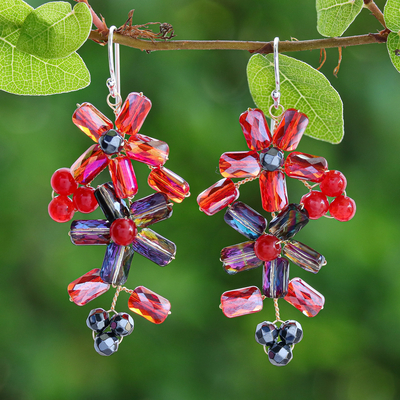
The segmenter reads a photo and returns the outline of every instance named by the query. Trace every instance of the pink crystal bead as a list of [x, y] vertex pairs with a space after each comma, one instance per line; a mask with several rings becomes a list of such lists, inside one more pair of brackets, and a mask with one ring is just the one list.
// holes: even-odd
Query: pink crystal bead
[[125, 198], [132, 197], [138, 192], [138, 187], [135, 174], [130, 159], [127, 157], [117, 157], [110, 160], [109, 168], [115, 191], [118, 198]]
[[93, 140], [96, 142], [98, 142], [99, 137], [104, 133], [113, 128], [113, 123], [96, 108], [92, 104], [88, 103], [83, 103], [74, 113], [72, 119], [74, 124]]
[[288, 200], [285, 176], [283, 172], [278, 170], [272, 172], [268, 171], [262, 171], [259, 179], [260, 189], [262, 201], [262, 206], [266, 212], [274, 212], [278, 211], [282, 209], [288, 204]]
[[259, 289], [255, 286], [252, 286], [243, 288], [224, 292], [221, 297], [221, 307], [224, 314], [226, 316], [229, 318], [237, 317], [261, 311], [263, 307], [263, 302], [261, 293]]
[[239, 122], [242, 128], [249, 149], [258, 151], [266, 148], [270, 145], [272, 140], [269, 128], [265, 117], [263, 113], [260, 109], [250, 109], [240, 115]]
[[162, 168], [154, 168], [149, 175], [148, 179], [148, 183], [150, 187], [159, 192], [166, 194], [169, 198], [171, 200], [175, 202], [180, 203], [188, 196], [190, 188], [188, 183], [182, 178], [170, 170], [164, 167]]
[[137, 134], [132, 136], [129, 140], [125, 145], [125, 150], [126, 154], [130, 159], [144, 163], [148, 165], [154, 166], [158, 166], [162, 165], [167, 161], [168, 157], [169, 149], [168, 144], [164, 142], [144, 135]]
[[328, 170], [328, 164], [325, 158], [308, 154], [297, 152], [292, 152], [287, 156], [284, 167], [285, 169], [285, 173], [290, 177], [319, 183], [324, 179], [326, 171]]
[[297, 110], [293, 109], [287, 109], [284, 113], [280, 123], [274, 133], [273, 138], [273, 143], [280, 149], [286, 151], [291, 151], [296, 149], [307, 126], [309, 121], [307, 116]]
[[257, 151], [251, 151], [249, 152], [231, 152], [223, 153], [220, 158], [219, 164], [220, 172], [223, 177], [230, 178], [247, 178], [256, 177], [260, 172], [261, 168], [259, 162], [259, 157]]
[[109, 161], [107, 157], [101, 149], [99, 144], [93, 145], [77, 159], [73, 165], [71, 166], [70, 171], [74, 178], [79, 184], [86, 185], [88, 184], [107, 167]]
[[132, 135], [138, 133], [146, 117], [150, 110], [152, 104], [150, 100], [142, 94], [133, 92], [130, 93], [122, 106], [115, 123], [118, 131], [123, 134]]

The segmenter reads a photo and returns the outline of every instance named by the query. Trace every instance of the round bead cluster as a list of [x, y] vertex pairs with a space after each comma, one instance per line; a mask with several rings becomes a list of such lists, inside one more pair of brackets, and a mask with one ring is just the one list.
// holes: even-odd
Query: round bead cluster
[[268, 354], [268, 358], [271, 363], [276, 366], [284, 366], [288, 364], [293, 357], [293, 351], [294, 345], [300, 342], [303, 337], [303, 331], [301, 325], [297, 321], [291, 320], [283, 322], [279, 328], [272, 322], [265, 321], [257, 325], [255, 335], [255, 340], [260, 344], [267, 347], [266, 353]]
[[101, 308], [97, 308], [90, 311], [89, 315], [86, 321], [88, 327], [95, 333], [94, 340], [94, 349], [101, 355], [108, 356], [116, 352], [123, 337], [132, 334], [134, 327], [134, 320], [128, 313], [117, 313], [110, 317], [108, 312]]

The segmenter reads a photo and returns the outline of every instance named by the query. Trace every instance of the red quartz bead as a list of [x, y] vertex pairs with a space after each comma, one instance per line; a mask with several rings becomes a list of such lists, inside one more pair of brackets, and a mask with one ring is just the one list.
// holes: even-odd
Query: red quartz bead
[[343, 222], [348, 221], [354, 217], [356, 210], [356, 205], [354, 200], [349, 197], [342, 195], [340, 195], [333, 200], [330, 205], [329, 208], [330, 215], [336, 219]]
[[74, 203], [70, 198], [64, 195], [60, 195], [52, 199], [53, 200], [49, 203], [48, 210], [50, 216], [54, 221], [62, 223], [68, 221], [72, 219], [75, 211]]
[[129, 158], [121, 156], [110, 160], [109, 167], [110, 174], [112, 179], [115, 191], [117, 197], [122, 199], [131, 197], [135, 196], [138, 191], [138, 187], [136, 178], [132, 164]]
[[281, 244], [279, 243], [279, 239], [272, 235], [268, 234], [263, 234], [256, 240], [254, 248], [255, 253], [258, 258], [263, 261], [269, 261], [273, 260], [279, 256], [281, 252]]
[[98, 203], [94, 195], [95, 189], [90, 187], [85, 187], [83, 186], [78, 188], [75, 192], [73, 196], [73, 201], [76, 209], [82, 213], [90, 213], [94, 211], [98, 207]]
[[324, 178], [326, 172], [328, 168], [328, 164], [325, 158], [308, 154], [297, 152], [291, 152], [287, 157], [285, 163], [285, 171], [288, 176], [293, 178], [305, 180], [313, 182], [321, 182]]
[[308, 213], [310, 219], [317, 219], [325, 215], [329, 207], [329, 203], [327, 198], [324, 194], [319, 191], [311, 191], [305, 195], [301, 198], [301, 202], [304, 206]]
[[286, 184], [285, 175], [281, 170], [272, 171], [262, 171], [259, 180], [260, 189], [262, 201], [262, 206], [266, 212], [274, 212], [282, 210], [288, 203], [287, 189]]
[[347, 185], [347, 181], [344, 175], [339, 171], [335, 170], [331, 170], [326, 173], [323, 180], [320, 184], [320, 188], [323, 193], [327, 196], [332, 197], [337, 197], [345, 191]]
[[74, 193], [78, 187], [77, 183], [74, 179], [71, 173], [69, 168], [60, 168], [54, 172], [51, 178], [51, 185], [53, 190], [57, 193], [61, 195], [70, 195]]
[[220, 158], [219, 164], [220, 172], [223, 177], [230, 178], [249, 178], [256, 177], [260, 172], [261, 168], [259, 162], [259, 154], [255, 151], [251, 151], [249, 152], [231, 152], [223, 153]]
[[284, 113], [280, 123], [274, 133], [273, 138], [273, 142], [275, 146], [282, 150], [287, 151], [291, 151], [296, 149], [307, 126], [309, 121], [307, 116], [297, 110], [293, 109], [287, 109]]
[[258, 312], [262, 310], [263, 306], [263, 302], [261, 293], [259, 289], [255, 286], [246, 287], [238, 289], [224, 292], [221, 296], [221, 308], [225, 316], [231, 318], [245, 315]]
[[241, 114], [239, 120], [241, 126], [249, 149], [254, 150], [262, 150], [268, 147], [271, 143], [272, 139], [268, 125], [265, 117], [263, 112], [259, 109], [249, 109], [249, 110]]
[[128, 142], [126, 142], [125, 146], [125, 150], [126, 154], [130, 159], [144, 163], [148, 165], [154, 166], [158, 166], [162, 165], [166, 162], [168, 158], [169, 150], [168, 144], [164, 142], [144, 135], [136, 134], [130, 138]]
[[134, 222], [129, 219], [119, 218], [114, 221], [111, 225], [110, 230], [110, 234], [113, 241], [117, 244], [121, 246], [125, 246], [129, 245], [133, 241], [137, 234], [137, 228]]

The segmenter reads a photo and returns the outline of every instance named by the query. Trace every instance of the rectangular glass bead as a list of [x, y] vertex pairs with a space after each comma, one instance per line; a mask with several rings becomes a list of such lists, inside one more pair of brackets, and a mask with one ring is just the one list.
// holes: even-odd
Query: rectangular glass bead
[[127, 280], [132, 260], [134, 254], [133, 250], [131, 246], [121, 246], [114, 243], [110, 243], [107, 247], [106, 252], [100, 274], [101, 279], [105, 282], [119, 286], [124, 284]]
[[221, 261], [223, 262], [223, 266], [226, 272], [231, 275], [247, 270], [251, 269], [256, 268], [262, 265], [263, 261], [257, 258], [254, 252], [254, 241], [250, 241], [226, 247], [221, 251]]
[[232, 318], [249, 314], [258, 312], [262, 310], [263, 306], [263, 301], [261, 293], [259, 289], [255, 286], [252, 286], [224, 292], [221, 296], [221, 308], [225, 316]]
[[293, 263], [299, 266], [305, 270], [311, 272], [315, 274], [319, 271], [322, 266], [326, 265], [326, 260], [324, 256], [314, 250], [310, 247], [300, 242], [296, 241], [291, 241], [284, 246], [283, 251], [286, 257], [290, 259]]
[[71, 223], [71, 227], [69, 235], [73, 244], [78, 245], [107, 245], [111, 241], [110, 232], [110, 222], [103, 220], [76, 220]]
[[288, 291], [289, 275], [289, 262], [285, 258], [278, 257], [271, 261], [265, 262], [263, 269], [263, 282], [262, 289], [263, 293], [266, 297], [273, 298], [280, 298], [285, 297]]

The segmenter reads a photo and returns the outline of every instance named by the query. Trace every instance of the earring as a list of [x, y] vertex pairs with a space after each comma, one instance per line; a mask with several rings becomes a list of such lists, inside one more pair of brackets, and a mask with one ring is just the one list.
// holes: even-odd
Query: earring
[[[218, 164], [223, 178], [200, 194], [197, 199], [201, 211], [210, 216], [227, 207], [224, 218], [228, 225], [247, 238], [246, 242], [223, 248], [221, 252], [223, 267], [229, 275], [263, 266], [262, 281], [262, 293], [258, 287], [253, 286], [227, 291], [222, 294], [220, 307], [228, 319], [261, 311], [265, 297], [273, 299], [275, 318], [274, 322], [264, 321], [256, 326], [255, 340], [263, 346], [270, 362], [276, 366], [284, 366], [292, 360], [294, 345], [300, 342], [304, 333], [299, 322], [292, 320], [282, 321], [277, 300], [283, 298], [308, 317], [315, 317], [324, 306], [324, 296], [297, 276], [289, 281], [289, 261], [307, 271], [316, 274], [326, 263], [324, 256], [306, 245], [292, 238], [308, 224], [309, 220], [326, 216], [342, 221], [348, 221], [354, 216], [356, 209], [355, 202], [345, 194], [346, 178], [340, 171], [328, 170], [328, 164], [325, 158], [295, 151], [308, 124], [308, 116], [295, 109], [284, 109], [280, 103], [280, 85], [278, 47], [279, 38], [274, 39], [274, 62], [276, 87], [272, 94], [274, 103], [269, 110], [272, 122], [270, 131], [264, 113], [259, 109], [249, 109], [240, 115], [239, 121], [249, 150], [223, 153]], [[240, 186], [258, 178], [259, 182], [263, 209], [272, 215], [269, 224], [262, 215], [238, 199]], [[303, 196], [298, 204], [289, 204], [285, 174], [304, 183], [309, 192]], [[282, 111], [279, 117], [272, 115], [272, 106]], [[243, 179], [234, 184], [233, 178]], [[328, 197], [334, 198], [329, 205]], [[284, 152], [290, 152], [286, 157]]]
[[[116, 115], [115, 125], [89, 102], [79, 105], [72, 118], [75, 125], [96, 142], [77, 159], [70, 168], [61, 168], [54, 173], [51, 179], [53, 197], [48, 208], [51, 218], [58, 222], [66, 222], [72, 219], [75, 212], [90, 213], [100, 206], [106, 218], [102, 220], [74, 220], [69, 233], [73, 245], [105, 245], [106, 250], [102, 267], [93, 269], [68, 285], [70, 300], [81, 307], [109, 290], [111, 286], [116, 289], [110, 309], [97, 308], [90, 311], [86, 323], [93, 332], [95, 350], [104, 357], [116, 352], [123, 338], [132, 333], [134, 326], [133, 318], [126, 312], [117, 312], [115, 307], [121, 291], [129, 293], [128, 307], [133, 312], [156, 324], [162, 323], [170, 313], [171, 304], [168, 300], [141, 285], [132, 290], [123, 286], [127, 280], [132, 258], [135, 252], [162, 266], [169, 264], [175, 257], [176, 247], [174, 243], [155, 232], [149, 226], [172, 216], [172, 201], [178, 203], [190, 195], [188, 182], [163, 166], [168, 158], [169, 149], [167, 143], [138, 133], [151, 107], [151, 101], [141, 93], [130, 93], [123, 104], [120, 97], [119, 64], [119, 45], [115, 44], [113, 56], [113, 34], [116, 28], [112, 26], [109, 34], [108, 51], [110, 74], [107, 84], [110, 92], [106, 100]], [[133, 202], [138, 188], [131, 160], [138, 161], [148, 165], [151, 171], [148, 178], [148, 185], [157, 192]], [[94, 188], [89, 184], [108, 166], [112, 181]], [[115, 99], [115, 105], [110, 101], [110, 97]]]

